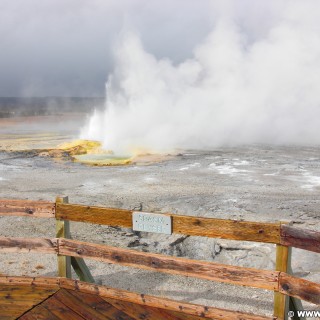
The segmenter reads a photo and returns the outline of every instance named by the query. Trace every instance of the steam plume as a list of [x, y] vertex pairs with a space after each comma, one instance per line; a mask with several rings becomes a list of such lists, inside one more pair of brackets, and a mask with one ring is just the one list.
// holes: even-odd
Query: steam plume
[[[237, 13], [223, 15], [217, 20], [212, 32], [194, 50], [192, 58], [175, 65], [168, 59], [158, 59], [144, 49], [140, 39], [134, 32], [125, 32], [114, 50], [115, 60], [115, 67], [106, 84], [107, 91], [105, 112], [96, 111], [82, 132], [82, 137], [103, 141], [104, 147], [119, 152], [127, 152], [136, 148], [140, 148], [158, 151], [166, 151], [176, 148], [207, 148], [219, 146], [254, 143], [291, 144], [318, 144], [320, 140], [320, 40], [319, 5], [315, 2], [299, 2], [291, 1], [273, 20], [263, 33], [249, 32], [237, 17]], [[261, 21], [256, 21], [251, 27], [258, 27]]]

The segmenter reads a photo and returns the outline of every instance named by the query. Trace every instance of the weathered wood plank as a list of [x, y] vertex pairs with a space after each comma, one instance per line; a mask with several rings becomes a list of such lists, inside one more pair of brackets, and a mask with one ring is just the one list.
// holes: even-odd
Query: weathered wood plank
[[241, 285], [272, 290], [278, 289], [278, 272], [239, 267], [194, 260], [150, 253], [140, 252], [132, 250], [95, 244], [92, 244], [74, 240], [64, 239], [59, 239], [59, 252], [60, 254], [93, 259], [101, 261], [144, 269], [153, 270], [166, 273], [188, 276], [192, 276], [198, 278]]
[[[166, 311], [166, 313], [175, 317], [175, 320], [198, 320], [213, 319], [211, 318], [203, 317], [191, 315], [185, 314], [180, 312], [170, 311]], [[239, 320], [241, 319], [240, 317]]]
[[29, 308], [18, 306], [0, 306], [0, 319], [12, 319], [12, 320], [16, 319], [27, 311], [29, 310]]
[[286, 246], [290, 246], [315, 252], [320, 253], [320, 232], [304, 229], [295, 228], [291, 226], [285, 225], [281, 225], [281, 244]]
[[142, 319], [147, 320], [176, 320], [176, 318], [171, 315], [166, 314], [162, 312], [161, 311], [160, 309], [146, 306], [144, 306], [129, 302], [113, 299], [108, 298], [104, 298], [106, 301], [118, 309], [119, 309], [131, 316], [133, 319], [138, 320]]
[[[57, 256], [58, 272], [59, 277], [64, 277], [71, 278], [71, 258], [66, 256], [64, 256], [59, 253]], [[70, 223], [69, 221], [61, 220], [56, 220], [56, 237], [59, 238], [63, 237], [64, 238], [70, 238]], [[56, 198], [56, 204], [63, 203], [68, 203], [68, 197], [66, 196], [61, 196]]]
[[241, 312], [227, 310], [193, 304], [157, 297], [130, 292], [123, 290], [111, 288], [105, 286], [101, 286], [64, 278], [60, 278], [60, 287], [78, 292], [95, 294], [103, 298], [111, 298], [136, 303], [140, 305], [147, 306], [184, 313], [197, 316], [211, 318], [219, 320], [223, 320], [227, 319], [232, 320], [272, 320], [273, 318], [262, 316], [249, 314]]
[[60, 280], [59, 278], [41, 277], [34, 277], [14, 276], [0, 276], [0, 285], [3, 286], [13, 286], [30, 287], [30, 286], [42, 288], [59, 288]]
[[18, 238], [4, 237], [0, 237], [0, 252], [34, 252], [54, 254], [57, 253], [57, 239], [35, 238]]
[[16, 316], [5, 314], [1, 314], [1, 310], [0, 313], [0, 319], [3, 320], [15, 320], [18, 318], [16, 317], [20, 315], [19, 314], [15, 315]]
[[[38, 320], [38, 318], [37, 316], [32, 314], [29, 312], [26, 314], [25, 314], [18, 318], [19, 320], [23, 319], [21, 320]], [[41, 317], [41, 320], [45, 319], [42, 317]], [[39, 319], [40, 320], [40, 317]]]
[[94, 283], [95, 282], [93, 277], [88, 267], [85, 262], [82, 258], [71, 257], [71, 264], [74, 270], [78, 276], [81, 281], [85, 281], [87, 282]]
[[11, 285], [13, 286], [1, 286], [0, 289], [0, 305], [3, 303], [13, 303], [16, 301], [33, 301], [37, 302], [42, 300], [40, 299], [44, 299], [56, 292], [58, 290], [55, 288], [50, 289], [46, 288], [41, 288], [41, 289], [33, 287], [32, 286], [28, 287], [15, 286]]
[[[301, 316], [301, 314], [298, 318], [297, 313], [297, 311], [300, 310], [304, 310], [304, 308], [300, 299], [290, 296], [288, 296], [288, 306], [287, 311], [294, 311], [296, 316], [292, 317], [292, 320], [306, 320], [306, 318]], [[291, 259], [292, 251], [292, 247], [288, 247], [289, 249], [288, 266], [286, 274], [292, 275], [293, 274], [292, 265], [291, 267], [292, 257]]]
[[[62, 289], [61, 289], [55, 294], [55, 298], [66, 305], [72, 310], [87, 320], [104, 320], [106, 319], [104, 315], [103, 315], [87, 304], [87, 299], [80, 299], [75, 295], [71, 294], [68, 290]], [[100, 297], [95, 296], [96, 299]]]
[[[20, 277], [15, 277], [1, 276], [0, 279], [0, 300], [2, 303], [3, 309], [0, 302], [0, 317], [2, 320], [2, 314], [9, 314], [15, 315], [14, 319], [21, 315], [30, 309], [35, 305], [43, 300], [47, 298], [59, 289], [59, 279], [55, 278], [42, 278]], [[2, 296], [7, 292], [6, 296]]]
[[107, 303], [106, 301], [96, 294], [85, 293], [80, 291], [68, 290], [67, 290], [70, 294], [74, 295], [76, 298], [86, 302], [87, 305], [94, 309], [98, 312], [103, 315], [104, 319], [110, 319], [115, 320], [113, 319], [130, 320], [135, 320], [129, 316], [118, 309], [114, 308], [111, 304]]
[[279, 280], [279, 291], [284, 294], [304, 300], [315, 304], [320, 305], [320, 284], [316, 283], [306, 280], [294, 277], [285, 273], [280, 273]]
[[6, 285], [0, 284], [0, 318], [1, 320], [3, 315], [12, 315], [14, 319], [23, 314], [55, 293], [58, 289], [55, 285], [51, 288], [41, 288], [31, 285], [27, 286], [23, 286], [15, 284]]
[[119, 209], [111, 208], [105, 208], [93, 206], [89, 206], [57, 203], [56, 206], [56, 218], [58, 219], [75, 221], [92, 223], [105, 225], [109, 225], [123, 227], [132, 227], [132, 211], [128, 210]]
[[19, 318], [19, 320], [59, 320], [59, 318], [54, 315], [41, 305], [38, 305]]
[[173, 219], [173, 232], [197, 236], [202, 236], [235, 240], [251, 241], [271, 243], [280, 243], [280, 223], [266, 223], [243, 221], [229, 220], [206, 218], [202, 218], [187, 216], [180, 216], [172, 215]]
[[44, 301], [41, 305], [43, 307], [58, 318], [61, 319], [66, 320], [64, 319], [73, 320], [81, 320], [85, 319], [73, 311], [67, 306], [63, 303], [61, 302], [53, 296], [48, 299]]
[[25, 308], [26, 311], [32, 307], [37, 304], [37, 303], [31, 300], [15, 300], [17, 301], [8, 300], [4, 299], [0, 304], [1, 307], [6, 307], [21, 308]]
[[[0, 277], [0, 283], [10, 286], [14, 286], [18, 283], [22, 286], [46, 287], [50, 286], [56, 288], [58, 283], [61, 288], [68, 289], [68, 292], [76, 296], [80, 296], [80, 300], [84, 301], [89, 305], [95, 308], [95, 310], [103, 314], [113, 314], [105, 303], [104, 298], [118, 299], [138, 304], [143, 306], [147, 306], [168, 310], [192, 315], [220, 320], [224, 319], [237, 320], [271, 320], [272, 318], [268, 317], [220, 309], [182, 302], [130, 292], [123, 290], [115, 289], [64, 278], [45, 278], [41, 277], [37, 278], [23, 277]], [[128, 316], [122, 319], [133, 319]], [[57, 313], [55, 317], [60, 318]], [[33, 309], [39, 308], [42, 304]], [[50, 301], [51, 297], [45, 301]], [[65, 313], [65, 317], [69, 318]]]
[[[285, 272], [287, 272], [289, 264], [289, 247], [280, 245], [276, 245], [276, 271]], [[275, 292], [274, 295], [274, 316], [278, 318], [279, 319], [285, 319], [286, 313], [287, 315], [286, 309], [288, 302], [288, 296], [284, 294], [279, 292]]]
[[186, 313], [170, 311], [158, 308], [151, 307], [147, 306], [137, 305], [139, 304], [108, 298], [103, 298], [115, 307], [130, 315], [132, 317], [137, 320], [142, 320], [140, 319], [147, 320], [202, 320], [209, 319], [203, 317], [185, 314]]
[[19, 200], [0, 199], [0, 216], [20, 216], [37, 217], [50, 218], [54, 218], [55, 214], [55, 203], [46, 201]]
[[[251, 222], [205, 218], [179, 215], [165, 214], [172, 217], [173, 222], [173, 233], [179, 233], [188, 235], [212, 237], [217, 238], [274, 243], [280, 243], [280, 223], [269, 223]], [[56, 204], [56, 217], [59, 219], [84, 222], [132, 228], [132, 211], [128, 210], [79, 205], [67, 204]]]
[[[59, 276], [71, 278], [71, 265], [81, 280], [89, 282], [94, 283], [94, 279], [91, 274], [86, 264], [82, 258], [78, 258], [58, 255], [57, 259], [58, 261], [58, 272]], [[59, 238], [61, 237], [66, 238], [71, 238], [70, 227], [70, 222], [67, 220], [56, 220], [56, 237]], [[68, 202], [68, 196], [62, 197], [56, 197], [56, 204], [62, 204], [60, 203], [67, 204]]]

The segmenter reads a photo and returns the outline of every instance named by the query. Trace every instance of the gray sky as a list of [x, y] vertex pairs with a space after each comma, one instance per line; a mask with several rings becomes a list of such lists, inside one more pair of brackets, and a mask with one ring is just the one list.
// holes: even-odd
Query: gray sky
[[133, 29], [139, 34], [146, 49], [157, 57], [168, 57], [176, 63], [191, 56], [193, 47], [205, 38], [210, 31], [214, 22], [212, 2], [208, 0], [197, 1], [193, 0], [165, 0], [161, 1], [155, 0], [16, 0], [0, 0], [0, 96], [103, 96], [105, 92], [105, 84], [107, 77], [113, 66], [112, 50], [119, 34], [124, 29]]

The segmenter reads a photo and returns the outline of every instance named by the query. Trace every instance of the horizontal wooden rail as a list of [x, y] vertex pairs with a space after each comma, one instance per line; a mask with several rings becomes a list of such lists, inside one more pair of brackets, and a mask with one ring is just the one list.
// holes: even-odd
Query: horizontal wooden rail
[[0, 199], [0, 216], [27, 216], [49, 218], [55, 218], [55, 203], [51, 202], [43, 201], [19, 200], [14, 200]]
[[284, 272], [263, 270], [218, 264], [210, 262], [200, 261], [157, 254], [141, 252], [138, 251], [88, 243], [74, 240], [61, 238], [57, 239], [40, 239], [8, 238], [0, 237], [0, 253], [5, 252], [28, 252], [51, 253], [62, 254], [68, 256], [86, 258], [92, 259], [104, 262], [118, 264], [137, 268], [157, 271], [172, 274], [187, 276], [214, 281], [271, 290], [278, 292], [316, 304], [320, 305], [320, 284], [309, 281], [292, 276]]
[[281, 225], [281, 244], [294, 247], [303, 249], [315, 252], [320, 253], [320, 232], [309, 230], [296, 228], [286, 225]]
[[274, 290], [278, 289], [278, 276], [279, 272], [275, 271], [258, 270], [251, 268], [238, 267], [188, 259], [169, 256], [165, 255], [141, 252], [133, 250], [82, 242], [74, 240], [60, 238], [59, 241], [59, 254], [70, 256], [94, 259], [100, 261], [138, 268], [173, 274], [188, 276], [215, 281], [253, 287]]
[[28, 239], [22, 238], [8, 238], [0, 237], [0, 253], [11, 252], [24, 252], [55, 253], [61, 255], [82, 258], [87, 258], [105, 262], [166, 273], [187, 276], [214, 281], [266, 289], [271, 290], [278, 290], [278, 278], [279, 272], [263, 270], [226, 265], [175, 257], [159, 254], [141, 252], [130, 249], [125, 249], [83, 242], [75, 240], [60, 238], [49, 239], [35, 238]]
[[[243, 221], [208, 218], [170, 214], [163, 214], [172, 217], [172, 232], [174, 233], [196, 236], [201, 236], [234, 240], [260, 242], [278, 244], [289, 246], [320, 253], [320, 232], [309, 230], [295, 228], [286, 224]], [[59, 220], [83, 222], [122, 227], [132, 228], [132, 215], [133, 211], [122, 209], [59, 203], [43, 201], [0, 199], [0, 216], [23, 216], [34, 217], [55, 218]]]
[[53, 254], [58, 253], [58, 244], [57, 239], [35, 238], [18, 238], [4, 237], [0, 237], [0, 252], [17, 252], [21, 253], [26, 252], [33, 252], [46, 253]]
[[[237, 240], [262, 242], [271, 243], [280, 243], [280, 223], [265, 223], [218, 219], [187, 216], [171, 214], [164, 214], [172, 217], [173, 233], [178, 233], [195, 236], [201, 236]], [[128, 210], [107, 208], [69, 204], [63, 204], [57, 203], [56, 208], [56, 218], [58, 219], [82, 222], [102, 224], [106, 225], [132, 228], [132, 211]]]
[[13, 286], [19, 285], [23, 287], [26, 286], [33, 286], [39, 288], [54, 288], [52, 287], [58, 288], [60, 283], [60, 278], [54, 277], [38, 277], [16, 276], [6, 276], [0, 275], [0, 285], [15, 285]]
[[64, 278], [30, 277], [14, 277], [0, 276], [0, 286], [15, 286], [19, 285], [23, 287], [31, 286], [35, 288], [48, 288], [57, 289], [61, 288], [95, 295], [99, 296], [103, 299], [115, 299], [137, 304], [142, 306], [159, 308], [186, 314], [186, 319], [189, 319], [188, 315], [198, 316], [202, 318], [210, 318], [220, 320], [228, 319], [231, 320], [271, 320], [275, 318], [270, 317], [255, 315], [242, 312], [210, 307], [179, 301], [170, 300], [165, 298], [146, 295], [94, 284]]
[[320, 305], [320, 284], [316, 283], [303, 279], [301, 279], [285, 273], [280, 273], [279, 282], [279, 291], [287, 295], [298, 298], [302, 300], [310, 302], [315, 304]]
[[124, 227], [128, 228], [132, 227], [132, 211], [123, 209], [109, 208], [90, 206], [70, 204], [64, 204], [56, 203], [56, 219], [75, 221], [106, 225]]
[[103, 298], [113, 298], [152, 307], [161, 308], [168, 310], [182, 312], [197, 316], [221, 320], [229, 319], [232, 320], [260, 320], [273, 319], [273, 318], [239, 312], [240, 311], [234, 311], [221, 309], [199, 305], [186, 303], [181, 301], [176, 301], [163, 298], [150, 296], [148, 295], [135, 293], [127, 291], [121, 290], [90, 284], [83, 282], [79, 282], [68, 279], [60, 279], [60, 286], [67, 289], [78, 290], [89, 293], [98, 294]]

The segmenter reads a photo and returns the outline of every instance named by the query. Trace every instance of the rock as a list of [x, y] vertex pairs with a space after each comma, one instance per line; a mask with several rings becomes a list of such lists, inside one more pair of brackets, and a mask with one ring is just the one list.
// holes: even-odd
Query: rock
[[206, 260], [213, 261], [216, 254], [216, 248], [218, 251], [220, 247], [221, 246], [217, 245], [216, 239], [200, 237], [187, 237], [184, 241], [179, 243], [176, 247], [176, 251], [179, 251], [181, 255], [192, 259], [199, 260]]
[[132, 248], [130, 247], [135, 247], [140, 246], [140, 240], [138, 239], [135, 240], [128, 243], [127, 247]]
[[219, 244], [215, 244], [214, 249], [215, 253], [217, 254], [221, 252], [221, 248]]

